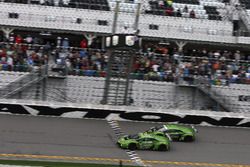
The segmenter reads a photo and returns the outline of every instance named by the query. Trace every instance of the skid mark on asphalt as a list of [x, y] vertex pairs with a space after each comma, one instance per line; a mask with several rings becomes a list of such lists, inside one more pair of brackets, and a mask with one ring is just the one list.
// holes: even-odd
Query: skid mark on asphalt
[[[126, 154], [128, 155], [130, 159], [138, 165], [147, 167], [151, 165], [148, 165], [144, 164], [142, 160], [136, 152], [132, 150], [126, 150]], [[114, 120], [107, 120], [107, 122], [108, 122], [110, 126], [113, 130], [114, 131], [117, 138], [124, 136], [125, 134], [121, 129], [119, 125], [118, 121]]]

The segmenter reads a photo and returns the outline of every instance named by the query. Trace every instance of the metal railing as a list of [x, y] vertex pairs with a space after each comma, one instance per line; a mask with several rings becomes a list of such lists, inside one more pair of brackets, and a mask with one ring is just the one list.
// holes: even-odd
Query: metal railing
[[231, 112], [232, 110], [232, 108], [231, 108], [227, 105], [228, 101], [232, 100], [228, 98], [224, 98], [226, 97], [222, 95], [215, 91], [210, 87], [212, 86], [210, 80], [210, 79], [203, 77], [199, 77], [197, 78], [196, 79], [196, 87], [200, 90], [204, 92], [206, 94], [211, 98], [214, 100], [227, 111]]
[[247, 12], [246, 9], [241, 6], [237, 7], [237, 8], [239, 11], [240, 17], [243, 22], [246, 26], [249, 31], [250, 31], [250, 17]]
[[38, 67], [34, 67], [32, 71], [31, 72], [26, 74], [18, 79], [6, 85], [1, 88], [0, 89], [0, 94], [1, 98], [8, 98], [20, 92], [31, 85], [40, 81], [46, 77], [47, 77], [47, 65], [43, 65], [45, 66]]

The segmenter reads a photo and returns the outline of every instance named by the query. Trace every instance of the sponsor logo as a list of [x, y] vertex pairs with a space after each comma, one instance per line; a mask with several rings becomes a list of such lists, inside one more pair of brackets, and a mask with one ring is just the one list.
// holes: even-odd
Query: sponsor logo
[[240, 95], [238, 99], [240, 100], [238, 101], [250, 102], [250, 96]]
[[0, 104], [0, 112], [5, 113], [3, 112], [15, 114], [38, 115], [49, 116], [53, 116], [66, 117], [64, 116], [77, 113], [78, 118], [106, 119], [111, 115], [116, 115], [118, 119], [125, 120], [138, 121], [161, 122], [173, 122], [187, 124], [201, 124], [217, 126], [225, 126], [246, 127], [250, 127], [250, 120], [245, 118], [220, 117], [215, 117], [196, 115], [182, 115], [165, 113], [143, 112], [131, 112], [125, 111], [97, 109], [77, 108], [64, 107], [56, 108], [51, 107], [47, 106], [38, 106], [24, 105], [26, 106], [15, 104]]

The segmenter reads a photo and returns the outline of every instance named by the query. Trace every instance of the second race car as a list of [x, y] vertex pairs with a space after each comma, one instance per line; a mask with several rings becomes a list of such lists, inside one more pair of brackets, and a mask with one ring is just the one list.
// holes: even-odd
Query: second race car
[[192, 126], [187, 126], [176, 124], [163, 124], [165, 125], [153, 127], [146, 131], [147, 132], [151, 133], [154, 132], [161, 132], [165, 133], [165, 134], [170, 136], [173, 141], [188, 141], [186, 142], [194, 141], [196, 137], [197, 130]]
[[147, 132], [145, 133], [141, 133], [134, 135], [127, 135], [120, 138], [119, 138], [117, 143], [121, 148], [133, 150], [139, 149], [146, 150], [153, 150], [164, 151], [168, 151], [170, 148], [170, 141], [169, 139], [164, 133], [160, 132]]

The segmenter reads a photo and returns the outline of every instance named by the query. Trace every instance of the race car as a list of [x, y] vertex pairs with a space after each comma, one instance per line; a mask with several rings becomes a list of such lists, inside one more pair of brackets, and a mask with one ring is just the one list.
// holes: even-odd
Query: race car
[[156, 131], [165, 133], [165, 134], [170, 136], [173, 141], [182, 141], [189, 142], [194, 141], [196, 136], [197, 130], [192, 126], [190, 127], [182, 125], [176, 124], [163, 124], [165, 125], [150, 128], [150, 130], [145, 131], [150, 133], [155, 132], [157, 132]]
[[154, 133], [156, 132], [147, 132], [145, 133], [141, 133], [133, 135], [127, 135], [120, 138], [119, 138], [117, 143], [119, 147], [123, 148], [124, 149], [134, 150], [138, 149], [145, 150], [153, 150], [164, 151], [168, 151], [170, 148], [170, 142], [169, 138], [163, 133], [161, 132]]

